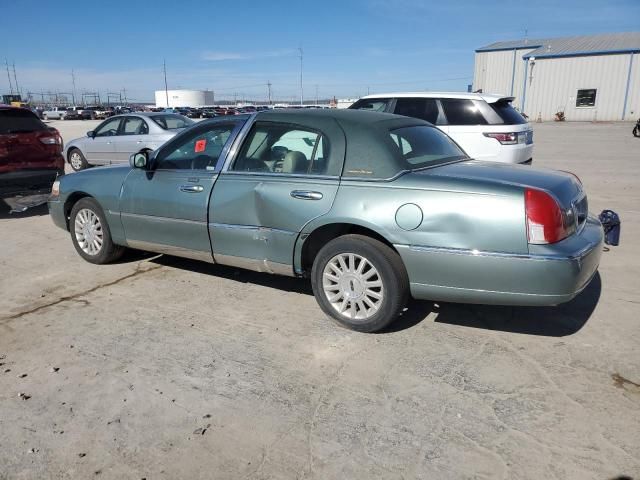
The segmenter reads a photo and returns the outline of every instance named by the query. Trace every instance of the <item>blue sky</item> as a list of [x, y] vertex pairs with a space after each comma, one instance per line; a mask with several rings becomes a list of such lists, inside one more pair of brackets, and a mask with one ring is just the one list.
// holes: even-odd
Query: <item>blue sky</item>
[[[581, 0], [501, 1], [445, 0], [436, 2], [412, 0], [236, 1], [119, 1], [88, 2], [82, 1], [0, 0], [2, 23], [0, 30], [0, 62], [14, 62], [21, 91], [72, 91], [71, 70], [75, 71], [77, 91], [119, 91], [126, 88], [128, 98], [152, 102], [154, 90], [163, 88], [162, 63], [166, 57], [169, 88], [207, 88], [216, 91], [216, 98], [265, 98], [269, 80], [275, 98], [286, 99], [299, 98], [299, 46], [303, 49], [305, 99], [319, 97], [354, 97], [373, 92], [413, 90], [463, 90], [472, 82], [474, 49], [495, 41], [522, 38], [526, 29], [530, 38], [640, 30], [640, 0]], [[5, 69], [0, 70], [0, 93], [10, 92]]]

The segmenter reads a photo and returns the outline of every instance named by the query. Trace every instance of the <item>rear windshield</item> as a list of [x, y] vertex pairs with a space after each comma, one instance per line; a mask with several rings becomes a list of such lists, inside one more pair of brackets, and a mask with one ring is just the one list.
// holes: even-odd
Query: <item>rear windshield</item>
[[510, 125], [526, 124], [527, 120], [513, 107], [509, 101], [499, 101], [494, 103], [489, 103], [490, 107], [498, 114], [505, 124]]
[[30, 111], [27, 110], [11, 109], [0, 110], [0, 134], [22, 133], [46, 130], [47, 126], [37, 118], [37, 116]]
[[352, 109], [356, 109], [370, 111], [379, 112], [383, 112], [387, 111], [387, 108], [392, 99], [360, 99], [348, 108]]
[[390, 131], [390, 136], [396, 148], [396, 151], [403, 164], [405, 169], [410, 170], [428, 167], [463, 159], [468, 156], [446, 135], [436, 128], [427, 126], [411, 126], [397, 129]]
[[195, 122], [181, 115], [175, 114], [167, 114], [165, 115], [155, 115], [151, 117], [154, 122], [162, 128], [166, 130], [172, 130], [184, 128], [188, 127], [194, 124]]

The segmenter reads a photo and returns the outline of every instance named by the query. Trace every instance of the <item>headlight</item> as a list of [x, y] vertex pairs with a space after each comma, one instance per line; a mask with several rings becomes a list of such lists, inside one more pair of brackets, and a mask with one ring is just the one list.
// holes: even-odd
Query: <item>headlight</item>
[[52, 186], [51, 195], [50, 193], [49, 199], [51, 200], [55, 200], [59, 197], [60, 191], [60, 182], [59, 180], [55, 180]]

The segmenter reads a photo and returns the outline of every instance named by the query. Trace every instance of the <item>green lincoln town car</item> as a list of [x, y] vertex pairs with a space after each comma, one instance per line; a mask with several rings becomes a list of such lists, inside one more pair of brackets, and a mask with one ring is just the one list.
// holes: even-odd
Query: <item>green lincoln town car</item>
[[597, 271], [603, 244], [603, 228], [588, 212], [587, 197], [578, 178], [569, 173], [473, 160], [443, 132], [419, 119], [355, 110], [279, 110], [202, 121], [179, 134], [155, 151], [133, 154], [128, 165], [96, 168], [64, 176], [54, 186], [48, 209], [55, 224], [69, 231], [78, 254], [95, 265], [114, 261], [129, 247], [276, 274], [310, 278], [316, 300], [324, 312], [348, 328], [368, 332], [384, 328], [400, 314], [409, 299], [507, 305], [553, 305], [569, 301], [587, 285]]

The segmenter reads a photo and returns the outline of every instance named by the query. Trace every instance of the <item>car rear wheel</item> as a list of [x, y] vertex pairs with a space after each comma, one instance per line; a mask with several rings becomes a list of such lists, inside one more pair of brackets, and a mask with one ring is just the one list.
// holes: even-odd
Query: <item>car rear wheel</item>
[[313, 291], [317, 301], [324, 312], [345, 327], [362, 332], [372, 332], [380, 330], [394, 321], [406, 305], [409, 294], [409, 284], [406, 270], [398, 254], [386, 244], [366, 236], [358, 235], [344, 235], [331, 241], [321, 249], [314, 261], [311, 277]]
[[86, 197], [81, 199], [73, 206], [70, 216], [70, 231], [73, 244], [77, 251], [86, 261], [96, 264], [103, 264], [112, 262], [120, 258], [125, 251], [125, 247], [113, 244], [109, 228], [101, 208], [95, 199]]
[[69, 152], [69, 162], [71, 166], [74, 171], [79, 171], [88, 168], [88, 164], [85, 157], [79, 149], [75, 148]]

